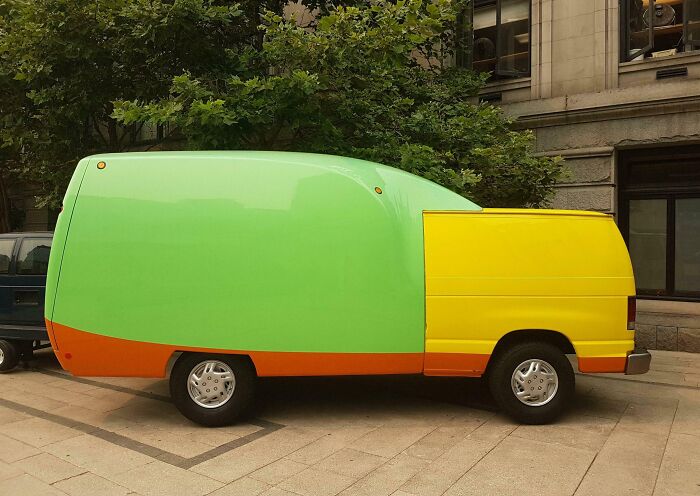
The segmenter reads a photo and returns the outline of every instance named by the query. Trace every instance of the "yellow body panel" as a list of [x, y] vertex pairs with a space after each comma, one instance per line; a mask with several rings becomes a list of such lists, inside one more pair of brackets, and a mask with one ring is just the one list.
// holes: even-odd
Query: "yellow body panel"
[[635, 294], [634, 278], [627, 248], [611, 216], [597, 213], [549, 210], [486, 209], [479, 212], [424, 212], [426, 281], [426, 353], [491, 354], [499, 339], [510, 332], [521, 330], [555, 330], [569, 339], [579, 357], [625, 357], [634, 347], [634, 331], [627, 330], [627, 298]]

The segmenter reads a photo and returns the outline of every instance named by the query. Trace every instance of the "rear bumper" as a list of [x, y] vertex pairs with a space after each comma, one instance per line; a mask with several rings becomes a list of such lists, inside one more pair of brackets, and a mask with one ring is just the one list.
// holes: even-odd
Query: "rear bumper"
[[0, 338], [4, 339], [34, 341], [37, 340], [44, 341], [48, 341], [49, 339], [46, 328], [42, 326], [36, 326], [12, 325], [0, 324]]
[[651, 359], [651, 356], [646, 349], [634, 348], [633, 351], [623, 352], [616, 356], [598, 356], [578, 357], [578, 361], [579, 371], [585, 373], [623, 373], [629, 375], [643, 374], [649, 371]]
[[647, 373], [650, 369], [651, 355], [646, 349], [635, 349], [627, 356], [625, 370], [625, 374], [630, 375], [634, 375]]

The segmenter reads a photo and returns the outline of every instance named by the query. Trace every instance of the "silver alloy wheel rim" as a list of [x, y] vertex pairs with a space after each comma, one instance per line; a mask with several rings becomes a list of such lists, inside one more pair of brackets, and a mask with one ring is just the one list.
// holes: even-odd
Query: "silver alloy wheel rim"
[[220, 407], [229, 401], [233, 395], [235, 388], [235, 376], [229, 365], [224, 362], [217, 360], [208, 360], [200, 363], [193, 367], [188, 377], [188, 391], [191, 398], [197, 405], [208, 409]]
[[5, 357], [4, 354], [4, 352], [1, 348], [0, 350], [0, 364], [1, 366], [4, 362]]
[[558, 376], [555, 369], [548, 362], [538, 359], [531, 359], [523, 362], [515, 368], [511, 380], [511, 384], [512, 390], [518, 400], [526, 405], [535, 407], [542, 406], [550, 402], [556, 395], [558, 388]]

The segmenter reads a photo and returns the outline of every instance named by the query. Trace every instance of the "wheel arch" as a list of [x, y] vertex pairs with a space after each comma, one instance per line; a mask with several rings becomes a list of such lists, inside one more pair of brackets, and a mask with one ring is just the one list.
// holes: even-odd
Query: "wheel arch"
[[498, 356], [514, 345], [526, 342], [534, 342], [536, 341], [545, 342], [558, 348], [565, 354], [575, 354], [576, 352], [572, 342], [562, 333], [558, 331], [545, 329], [521, 329], [512, 331], [506, 334], [499, 339], [490, 357], [485, 373], [488, 373], [490, 367]]
[[166, 378], [170, 377], [173, 368], [175, 364], [181, 357], [195, 354], [212, 355], [226, 355], [239, 357], [247, 361], [253, 372], [258, 376], [257, 368], [251, 356], [244, 353], [223, 353], [209, 352], [186, 350], [175, 350], [170, 356], [166, 364], [165, 375]]

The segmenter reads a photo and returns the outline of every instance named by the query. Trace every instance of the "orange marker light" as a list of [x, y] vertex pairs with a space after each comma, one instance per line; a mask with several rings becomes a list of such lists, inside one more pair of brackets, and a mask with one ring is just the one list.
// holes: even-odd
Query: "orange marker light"
[[377, 186], [377, 187], [374, 188], [375, 192], [378, 194], [382, 194], [382, 192], [383, 192], [381, 188]]
[[97, 163], [97, 168], [100, 169], [100, 170], [105, 168], [106, 167], [106, 163], [103, 161], [101, 161]]

